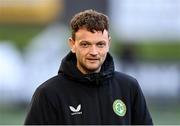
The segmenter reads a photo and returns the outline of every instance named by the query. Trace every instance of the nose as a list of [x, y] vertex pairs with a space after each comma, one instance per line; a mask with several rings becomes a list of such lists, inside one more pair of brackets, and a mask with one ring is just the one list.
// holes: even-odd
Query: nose
[[98, 54], [98, 50], [96, 46], [94, 45], [92, 45], [89, 52], [91, 55], [97, 55]]

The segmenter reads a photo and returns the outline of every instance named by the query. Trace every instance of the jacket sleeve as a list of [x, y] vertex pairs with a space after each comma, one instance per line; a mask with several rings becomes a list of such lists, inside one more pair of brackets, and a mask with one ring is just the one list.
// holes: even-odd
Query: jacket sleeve
[[47, 95], [48, 91], [47, 93], [43, 88], [38, 88], [35, 92], [31, 101], [30, 108], [24, 123], [26, 125], [30, 125], [47, 124], [55, 124], [57, 119], [56, 112], [55, 108], [54, 108], [49, 99]]
[[134, 94], [133, 98], [132, 111], [132, 124], [135, 125], [153, 125], [153, 122], [150, 114], [146, 103], [145, 98], [141, 89], [137, 81], [135, 83], [135, 88], [133, 90], [133, 96]]

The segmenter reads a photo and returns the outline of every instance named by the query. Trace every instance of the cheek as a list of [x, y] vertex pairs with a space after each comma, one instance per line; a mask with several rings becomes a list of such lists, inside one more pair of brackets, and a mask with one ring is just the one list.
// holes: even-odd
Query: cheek
[[109, 52], [109, 44], [106, 48], [106, 52]]
[[87, 50], [89, 49], [80, 48], [79, 47], [77, 51], [79, 55], [83, 56], [87, 55], [89, 51]]
[[100, 52], [102, 56], [104, 56], [109, 52], [109, 48], [108, 47], [103, 49], [100, 51]]
[[81, 59], [82, 60], [85, 56], [85, 52], [82, 50], [78, 49], [77, 51], [76, 49], [76, 56], [79, 58], [77, 59]]
[[105, 59], [108, 52], [108, 48], [106, 49], [103, 50], [103, 52], [102, 50], [100, 54], [103, 60]]

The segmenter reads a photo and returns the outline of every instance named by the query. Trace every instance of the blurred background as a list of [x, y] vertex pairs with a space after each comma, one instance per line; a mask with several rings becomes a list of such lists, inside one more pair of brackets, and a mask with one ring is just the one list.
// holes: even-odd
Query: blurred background
[[145, 96], [153, 119], [156, 125], [174, 125], [180, 124], [180, 49], [180, 1], [178, 0], [119, 0], [63, 0], [0, 0], [0, 125], [13, 124], [19, 125], [23, 124], [28, 109], [28, 105], [34, 92], [37, 87], [49, 78], [57, 74], [58, 69], [62, 59], [69, 50], [67, 42], [69, 35], [70, 37], [69, 21], [74, 14], [85, 9], [94, 9], [108, 15], [110, 19], [110, 30], [112, 38], [111, 52], [114, 57], [116, 66], [116, 70], [121, 71], [137, 78]]

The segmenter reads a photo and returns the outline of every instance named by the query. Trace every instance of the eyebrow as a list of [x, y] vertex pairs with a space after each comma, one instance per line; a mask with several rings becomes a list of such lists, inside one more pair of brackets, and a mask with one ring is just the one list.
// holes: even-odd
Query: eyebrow
[[[86, 40], [83, 40], [78, 43], [90, 43], [91, 45], [91, 42]], [[106, 41], [103, 40], [95, 42], [96, 44], [99, 43], [106, 43]]]
[[91, 44], [91, 42], [87, 41], [80, 41], [79, 44], [87, 43], [85, 44]]

